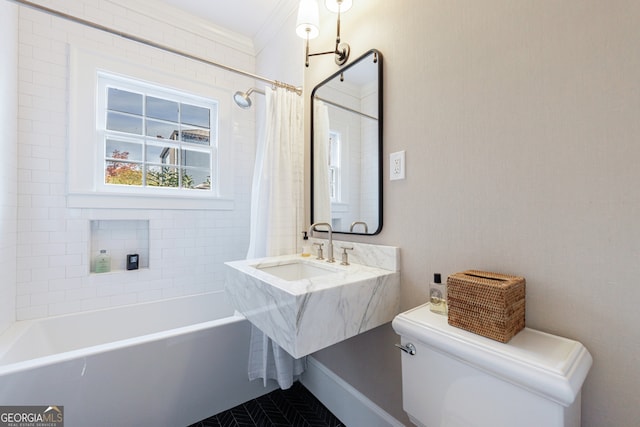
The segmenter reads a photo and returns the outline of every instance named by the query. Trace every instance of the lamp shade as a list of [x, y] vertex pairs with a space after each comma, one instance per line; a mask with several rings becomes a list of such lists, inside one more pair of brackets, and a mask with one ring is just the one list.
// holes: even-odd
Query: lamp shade
[[348, 11], [352, 6], [353, 0], [325, 0], [325, 5], [330, 12], [336, 13], [339, 11], [342, 13]]
[[316, 0], [301, 0], [299, 6], [296, 28], [296, 32], [299, 37], [306, 39], [307, 37], [310, 39], [316, 38], [319, 34], [319, 14], [318, 5]]

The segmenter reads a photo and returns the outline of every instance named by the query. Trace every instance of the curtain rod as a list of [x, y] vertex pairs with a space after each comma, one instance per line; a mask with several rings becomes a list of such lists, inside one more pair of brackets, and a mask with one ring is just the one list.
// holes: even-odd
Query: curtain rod
[[209, 60], [157, 43], [153, 41], [120, 31], [86, 20], [25, 0], [8, 0], [20, 5], [34, 9], [54, 16], [105, 32], [136, 42], [158, 49], [200, 62], [238, 74], [268, 83], [276, 87], [281, 87], [300, 95], [302, 94], [302, 89], [286, 83], [264, 77]]
[[378, 120], [378, 118], [362, 112], [353, 109], [336, 103], [315, 95], [314, 98], [325, 103], [335, 107], [361, 116], [367, 118], [374, 120]]

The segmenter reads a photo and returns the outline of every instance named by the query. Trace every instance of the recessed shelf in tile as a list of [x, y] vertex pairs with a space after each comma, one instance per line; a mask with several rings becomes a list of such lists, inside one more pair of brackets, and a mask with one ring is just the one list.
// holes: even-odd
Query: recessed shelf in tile
[[90, 273], [96, 273], [96, 258], [101, 250], [106, 250], [111, 259], [111, 272], [126, 271], [127, 255], [132, 254], [138, 254], [139, 268], [149, 268], [149, 220], [90, 220]]

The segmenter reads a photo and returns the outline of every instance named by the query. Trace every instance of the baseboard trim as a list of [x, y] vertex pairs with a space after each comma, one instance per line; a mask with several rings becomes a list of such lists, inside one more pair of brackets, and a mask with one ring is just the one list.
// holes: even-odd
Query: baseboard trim
[[347, 426], [390, 427], [405, 427], [404, 425], [365, 396], [310, 355], [307, 359], [307, 367], [300, 380], [303, 385], [335, 415]]

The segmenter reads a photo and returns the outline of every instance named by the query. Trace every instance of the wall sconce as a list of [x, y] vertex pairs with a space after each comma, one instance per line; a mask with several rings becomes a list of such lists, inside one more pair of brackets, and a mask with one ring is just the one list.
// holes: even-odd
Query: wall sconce
[[337, 33], [335, 46], [335, 50], [317, 53], [309, 53], [309, 40], [315, 38], [319, 35], [319, 14], [317, 0], [301, 0], [299, 6], [296, 30], [297, 35], [306, 40], [306, 47], [305, 66], [309, 68], [309, 57], [328, 54], [335, 54], [335, 63], [340, 66], [346, 63], [349, 57], [350, 51], [350, 47], [348, 43], [341, 42], [340, 37], [340, 19], [341, 13], [348, 11], [352, 5], [352, 0], [325, 0], [325, 5], [329, 11], [337, 13]]

